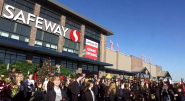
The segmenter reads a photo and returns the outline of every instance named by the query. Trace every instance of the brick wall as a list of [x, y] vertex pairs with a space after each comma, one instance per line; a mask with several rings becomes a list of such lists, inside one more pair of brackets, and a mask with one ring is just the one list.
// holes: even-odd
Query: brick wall
[[132, 70], [137, 67], [143, 67], [143, 63], [142, 59], [135, 57], [131, 55], [131, 70]]
[[156, 75], [157, 75], [162, 71], [162, 67], [157, 65], [156, 66]]
[[79, 53], [79, 57], [83, 57], [83, 53], [84, 39], [85, 29], [85, 25], [81, 25], [81, 30], [80, 34], [81, 34], [80, 38], [80, 42]]
[[0, 15], [1, 17], [1, 13], [3, 9], [4, 0], [0, 0]]
[[[29, 44], [30, 46], [34, 46], [35, 45], [35, 41], [37, 30], [37, 28], [33, 27], [31, 27], [30, 35]], [[39, 4], [35, 4], [34, 13], [34, 15], [39, 16], [40, 12], [40, 10], [41, 6]]]

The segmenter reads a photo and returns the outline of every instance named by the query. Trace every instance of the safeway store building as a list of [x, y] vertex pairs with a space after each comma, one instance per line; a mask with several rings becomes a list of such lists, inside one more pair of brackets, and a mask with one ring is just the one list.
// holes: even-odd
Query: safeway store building
[[31, 63], [39, 64], [46, 60], [50, 58], [53, 66], [64, 66], [68, 68], [72, 71], [76, 72], [96, 75], [101, 77], [105, 73], [101, 70], [104, 70], [104, 66], [111, 66], [113, 64], [105, 63], [106, 43], [106, 37], [114, 34], [113, 32], [85, 17], [74, 11], [59, 3], [54, 0], [0, 0], [0, 10], [1, 14], [0, 23], [0, 57], [1, 63], [9, 63], [11, 64], [17, 61], [27, 61]]
[[113, 35], [114, 33], [108, 29], [87, 18], [80, 14], [53, 0], [0, 0], [0, 63], [9, 63], [11, 64], [17, 61], [27, 61], [36, 64], [40, 64], [44, 61], [50, 58], [52, 66], [63, 66], [74, 72], [83, 73], [87, 75], [94, 75], [100, 77], [105, 76], [109, 71], [113, 74], [118, 74], [122, 75], [123, 71], [127, 71], [127, 73], [139, 73], [143, 72], [146, 68], [153, 77], [159, 77], [170, 76], [167, 71], [162, 71], [162, 67], [156, 65], [152, 65], [144, 62], [140, 59], [136, 57], [132, 56], [127, 56], [121, 53], [106, 48], [107, 40], [107, 36]]

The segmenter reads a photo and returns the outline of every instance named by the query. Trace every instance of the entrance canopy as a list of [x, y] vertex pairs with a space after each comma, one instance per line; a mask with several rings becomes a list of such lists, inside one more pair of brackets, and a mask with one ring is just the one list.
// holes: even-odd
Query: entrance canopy
[[149, 80], [151, 76], [150, 73], [146, 67], [137, 67], [135, 68], [131, 71], [137, 73], [140, 79], [142, 79], [149, 78]]
[[158, 73], [157, 77], [160, 78], [171, 78], [172, 80], [170, 73], [167, 71], [160, 71], [162, 72]]
[[106, 72], [114, 73], [126, 75], [132, 76], [130, 75], [136, 75], [138, 73], [136, 72], [132, 72], [121, 70], [111, 68], [107, 68], [106, 66], [105, 70], [106, 68]]
[[38, 47], [30, 46], [26, 44], [15, 42], [9, 41], [4, 39], [0, 39], [0, 45], [5, 46], [5, 47], [8, 46], [13, 48], [18, 49], [24, 50], [30, 52], [43, 54], [52, 56], [62, 58], [70, 59], [75, 60], [81, 62], [88, 63], [101, 66], [113, 66], [113, 64], [105, 63], [106, 62], [101, 62], [97, 60], [94, 60], [82, 57], [74, 56], [75, 55], [68, 53], [70, 54], [66, 53], [61, 53], [47, 49]]

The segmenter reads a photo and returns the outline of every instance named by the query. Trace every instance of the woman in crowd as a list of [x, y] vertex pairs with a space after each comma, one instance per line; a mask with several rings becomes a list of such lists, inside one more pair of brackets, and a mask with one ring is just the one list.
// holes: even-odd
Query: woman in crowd
[[96, 100], [98, 100], [99, 95], [98, 90], [98, 80], [95, 81], [92, 91], [93, 90]]
[[108, 101], [108, 98], [107, 93], [110, 87], [110, 81], [106, 81], [104, 89], [105, 94], [104, 92], [105, 96], [104, 94], [105, 97], [105, 100]]
[[134, 96], [132, 95], [130, 90], [128, 89], [130, 88], [129, 83], [125, 83], [124, 85], [123, 94], [123, 101], [131, 101], [130, 97]]
[[55, 101], [68, 100], [68, 98], [65, 92], [66, 91], [61, 90], [63, 89], [59, 87], [61, 86], [59, 86], [62, 81], [61, 79], [61, 75], [59, 74], [55, 74], [53, 78], [52, 79], [53, 84], [54, 84], [52, 88], [52, 90], [48, 90], [46, 95], [46, 99], [45, 97], [44, 101]]
[[47, 89], [45, 90], [49, 91], [47, 90], [52, 90], [53, 89], [53, 85], [54, 85], [52, 81], [52, 76], [48, 77], [49, 79], [48, 83], [46, 82], [43, 84], [47, 85]]
[[92, 80], [88, 80], [90, 81], [86, 82], [85, 86], [86, 85], [84, 92], [84, 100], [87, 101], [96, 101], [96, 98], [94, 92], [92, 90], [93, 84]]
[[122, 95], [123, 95], [120, 82], [119, 80], [117, 81], [116, 82], [116, 89], [117, 101], [122, 101]]
[[110, 86], [107, 93], [108, 101], [116, 101], [117, 97], [116, 99], [116, 85], [113, 81], [112, 83], [111, 81]]
[[24, 82], [24, 84], [26, 88], [26, 92], [27, 96], [26, 95], [25, 101], [29, 101], [31, 97], [32, 96], [35, 89], [34, 84], [34, 80], [31, 78], [33, 78], [33, 74], [31, 72], [29, 75], [28, 73], [28, 77]]
[[22, 81], [23, 81], [23, 76], [22, 72], [18, 71], [14, 74], [14, 76], [12, 88], [12, 101], [24, 101], [24, 100], [26, 96], [26, 90], [24, 85]]

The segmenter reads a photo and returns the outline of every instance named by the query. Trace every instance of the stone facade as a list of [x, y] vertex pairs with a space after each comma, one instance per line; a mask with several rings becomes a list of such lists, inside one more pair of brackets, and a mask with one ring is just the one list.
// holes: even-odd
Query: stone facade
[[137, 67], [143, 67], [143, 63], [142, 59], [136, 57], [131, 55], [131, 70], [132, 70]]
[[80, 39], [79, 53], [79, 57], [83, 57], [83, 51], [84, 41], [85, 29], [85, 25], [81, 25]]
[[99, 66], [99, 78], [103, 78], [101, 77], [106, 75], [105, 71], [105, 67], [103, 66]]

